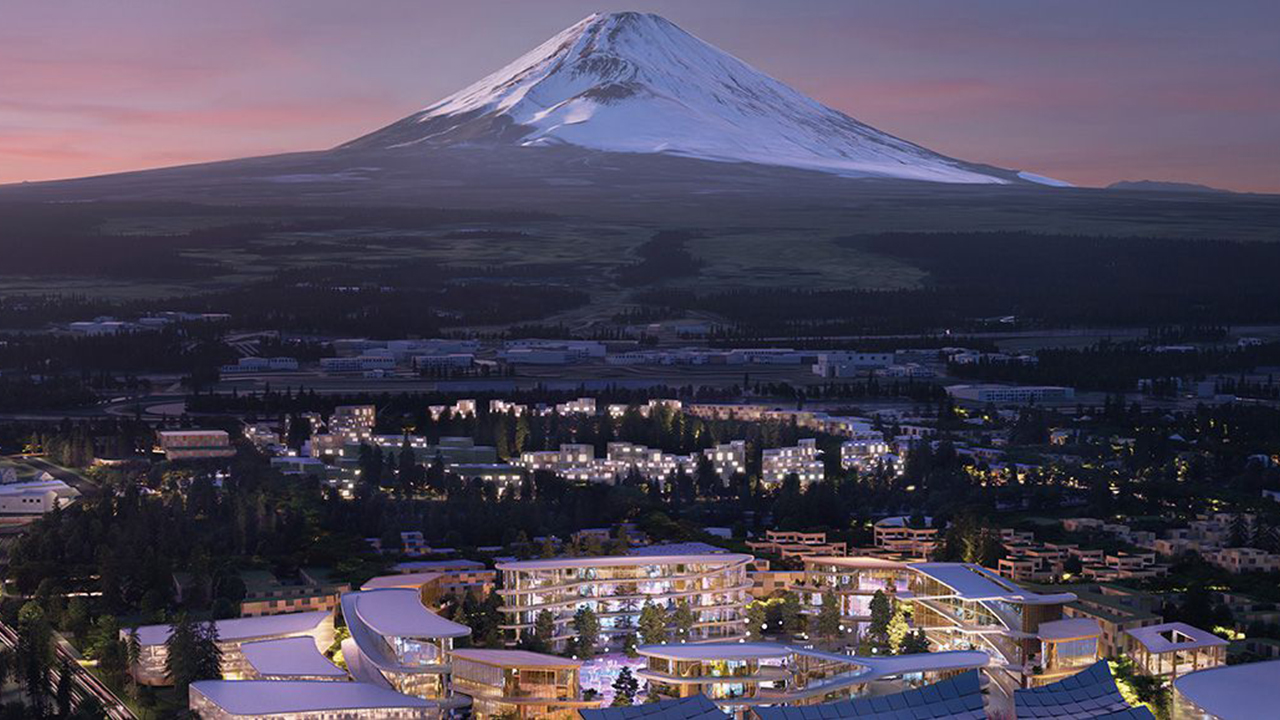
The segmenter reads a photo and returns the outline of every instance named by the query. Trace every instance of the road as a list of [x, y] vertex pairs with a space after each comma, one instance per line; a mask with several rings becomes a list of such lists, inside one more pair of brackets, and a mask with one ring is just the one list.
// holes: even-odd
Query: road
[[64, 482], [79, 491], [82, 497], [95, 497], [101, 494], [102, 490], [101, 486], [82, 475], [74, 471], [52, 463], [41, 457], [30, 455], [16, 455], [5, 458], [14, 462], [25, 464], [34, 469], [47, 472], [55, 478]]
[[[137, 716], [107, 686], [80, 663], [79, 653], [59, 634], [55, 634], [55, 664], [50, 674], [51, 695], [55, 691], [60, 678], [59, 672], [65, 661], [73, 672], [73, 704], [79, 706], [88, 697], [94, 698], [102, 708], [108, 718], [115, 720], [137, 720]], [[16, 649], [18, 638], [16, 631], [0, 621], [0, 643]]]

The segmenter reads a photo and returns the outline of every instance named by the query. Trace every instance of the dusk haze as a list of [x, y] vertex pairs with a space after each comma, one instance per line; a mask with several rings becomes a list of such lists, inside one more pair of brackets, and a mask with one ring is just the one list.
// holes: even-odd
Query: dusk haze
[[869, 720], [1250, 720], [1273, 717], [1280, 656], [1280, 16], [1274, 3], [738, 0], [589, 5], [572, 1], [15, 2], [0, 7], [0, 720]]

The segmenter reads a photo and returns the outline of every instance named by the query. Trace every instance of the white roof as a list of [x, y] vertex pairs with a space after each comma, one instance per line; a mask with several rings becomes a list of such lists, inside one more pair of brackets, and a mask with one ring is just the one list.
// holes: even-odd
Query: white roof
[[318, 681], [237, 681], [209, 680], [192, 683], [191, 688], [231, 715], [254, 716], [347, 710], [365, 708], [429, 708], [435, 705], [422, 698], [406, 695], [366, 683]]
[[1280, 682], [1280, 660], [1226, 666], [1189, 673], [1174, 680], [1174, 685], [1178, 692], [1204, 712], [1225, 720], [1249, 720], [1274, 716], [1276, 710], [1275, 689]]
[[[308, 633], [333, 616], [329, 611], [310, 612], [230, 619], [215, 621], [220, 641], [240, 641], [252, 639], [263, 639]], [[140, 643], [144, 646], [162, 645], [169, 638], [172, 628], [170, 624], [141, 626], [137, 629]], [[129, 630], [122, 630], [122, 634], [127, 634]]]
[[309, 677], [346, 677], [346, 673], [322, 655], [311, 637], [306, 636], [245, 643], [239, 646], [247, 662], [262, 676], [282, 677], [286, 676]]
[[562, 558], [520, 561], [497, 564], [498, 570], [540, 570], [576, 567], [642, 566], [646, 565], [701, 564], [728, 565], [747, 563], [753, 560], [753, 556], [744, 554], [725, 553], [720, 554], [668, 555], [612, 556]]
[[398, 572], [432, 571], [455, 570], [463, 569], [468, 570], [484, 570], [487, 566], [482, 562], [462, 559], [454, 560], [412, 561], [398, 563], [391, 568]]
[[51, 491], [59, 495], [79, 495], [79, 492], [61, 480], [55, 479], [42, 480], [38, 479], [8, 483], [0, 483], [0, 494], [9, 495], [18, 495], [32, 493], [43, 493]]
[[1127, 630], [1126, 632], [1137, 640], [1151, 653], [1162, 653], [1180, 650], [1229, 645], [1228, 641], [1212, 633], [1181, 622], [1172, 622]]
[[413, 572], [375, 577], [363, 584], [360, 589], [364, 591], [391, 588], [412, 588], [420, 586], [434, 579], [442, 577], [443, 573], [439, 572]]
[[1089, 618], [1067, 618], [1059, 620], [1041, 623], [1037, 630], [1038, 637], [1045, 640], [1058, 641], [1079, 639], [1101, 636], [1101, 628], [1096, 620]]
[[641, 655], [677, 660], [729, 660], [785, 658], [795, 652], [790, 646], [771, 643], [672, 643], [666, 644], [640, 645], [636, 650]]
[[[385, 637], [448, 638], [470, 635], [470, 628], [439, 616], [429, 610], [423, 605], [418, 591], [411, 589], [387, 588], [343, 594], [342, 601], [345, 616], [349, 608], [365, 626]], [[354, 618], [347, 617], [348, 625]]]
[[188, 430], [162, 430], [159, 434], [163, 437], [203, 436], [214, 435], [228, 436], [227, 432], [223, 430], [213, 429], [192, 429]]
[[582, 666], [582, 662], [561, 657], [521, 650], [507, 650], [471, 648], [453, 650], [451, 654], [454, 659], [464, 659], [486, 664], [503, 667], [540, 667], [573, 668]]
[[1074, 602], [1077, 598], [1073, 593], [1059, 593], [1043, 595], [1031, 592], [1018, 587], [979, 566], [965, 563], [948, 563], [922, 562], [911, 563], [909, 567], [949, 587], [962, 599], [974, 601], [987, 600], [1003, 600], [1023, 604], [1048, 604]]
[[905, 562], [869, 556], [842, 556], [820, 555], [805, 555], [802, 560], [809, 562], [828, 564], [844, 567], [859, 568], [874, 568], [905, 569], [909, 565]]

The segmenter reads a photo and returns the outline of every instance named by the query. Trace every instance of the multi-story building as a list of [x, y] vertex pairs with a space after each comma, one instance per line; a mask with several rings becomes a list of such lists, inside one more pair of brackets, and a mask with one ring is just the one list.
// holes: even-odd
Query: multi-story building
[[454, 650], [451, 655], [453, 685], [456, 692], [469, 696], [472, 700], [471, 713], [479, 720], [494, 718], [517, 718], [521, 720], [578, 720], [578, 709], [599, 707], [600, 700], [583, 700], [579, 677], [582, 662], [561, 657], [519, 650], [501, 650], [470, 648]]
[[853, 557], [811, 556], [804, 558], [804, 583], [792, 588], [799, 595], [804, 612], [814, 614], [818, 612], [827, 593], [834, 592], [839, 602], [842, 619], [855, 638], [861, 636], [871, 618], [870, 603], [877, 591], [892, 596], [904, 595], [910, 589], [910, 575], [907, 563], [879, 558], [862, 556]]
[[637, 554], [622, 556], [561, 558], [500, 563], [503, 624], [508, 646], [517, 644], [523, 635], [531, 633], [538, 615], [545, 609], [553, 614], [555, 629], [552, 643], [558, 651], [574, 634], [571, 621], [579, 608], [590, 608], [600, 620], [602, 646], [618, 646], [621, 636], [635, 631], [644, 603], [649, 602], [673, 609], [680, 601], [688, 604], [696, 619], [691, 633], [694, 642], [733, 641], [745, 637], [745, 606], [750, 599], [751, 584], [746, 575], [750, 555], [698, 551], [686, 555], [678, 545], [671, 551], [658, 547], [633, 550]]
[[779, 486], [789, 475], [796, 474], [802, 487], [814, 482], [820, 481], [824, 478], [825, 470], [824, 463], [820, 460], [821, 451], [817, 448], [815, 438], [799, 439], [797, 446], [765, 449], [762, 453], [762, 470], [761, 481], [767, 486]]
[[726, 713], [738, 716], [750, 708], [762, 706], [803, 706], [838, 698], [858, 697], [869, 694], [874, 685], [876, 694], [899, 691], [968, 670], [985, 667], [990, 659], [985, 653], [970, 651], [941, 652], [894, 658], [866, 657], [826, 652], [812, 648], [760, 642], [643, 645], [636, 649], [647, 664], [636, 676], [648, 682], [651, 693], [664, 698], [685, 698], [704, 694]]
[[246, 571], [239, 574], [247, 592], [240, 606], [241, 615], [247, 617], [316, 611], [331, 612], [337, 608], [339, 595], [350, 590], [349, 584], [329, 581], [327, 572], [317, 569], [304, 569], [297, 582], [283, 582], [269, 571]]
[[1073, 673], [1098, 659], [1098, 640], [1102, 632], [1097, 624], [1082, 618], [1064, 620], [1064, 606], [1078, 598], [1070, 593], [1039, 594], [1016, 586], [988, 570], [972, 564], [923, 562], [909, 564], [912, 624], [924, 630], [933, 647], [940, 649], [979, 649], [992, 656], [995, 668], [989, 671], [995, 681], [1007, 689], [1044, 684]]
[[356, 680], [394, 689], [399, 692], [432, 700], [447, 708], [462, 706], [465, 702], [453, 697], [450, 682], [450, 657], [455, 639], [469, 635], [470, 628], [438, 616], [423, 605], [418, 592], [411, 589], [394, 588], [345, 593], [340, 607], [351, 636], [342, 642], [342, 652], [350, 673]]
[[897, 516], [882, 519], [874, 524], [873, 529], [875, 546], [884, 550], [908, 557], [926, 558], [931, 555], [938, 542], [939, 529], [931, 526], [932, 518], [924, 518], [924, 527], [912, 527], [908, 517]]
[[828, 542], [826, 532], [801, 532], [768, 530], [764, 541], [747, 541], [747, 545], [755, 552], [772, 555], [777, 555], [785, 559], [803, 557], [809, 555], [846, 555], [847, 545], [843, 542]]
[[1019, 404], [1064, 402], [1074, 400], [1074, 388], [1054, 386], [1012, 386], [988, 384], [955, 385], [946, 387], [946, 391], [953, 399], [985, 404]]
[[1064, 618], [1083, 618], [1095, 621], [1101, 630], [1099, 641], [1099, 656], [1106, 658], [1117, 658], [1130, 653], [1135, 642], [1129, 631], [1162, 623], [1162, 617], [1155, 612], [1160, 598], [1151, 594], [1116, 585], [1102, 584], [1075, 584], [1038, 588], [1041, 592], [1064, 591], [1072, 593], [1078, 598], [1064, 607]]
[[841, 444], [841, 467], [847, 470], [865, 471], [884, 468], [893, 469], [887, 466], [892, 464], [888, 458], [891, 454], [891, 449], [882, 432], [874, 430], [862, 430]]
[[359, 443], [368, 440], [371, 436], [376, 423], [376, 407], [372, 405], [337, 406], [328, 421], [328, 433], [340, 436], [348, 443]]
[[[332, 613], [322, 611], [269, 616], [231, 619], [215, 621], [218, 637], [218, 644], [222, 652], [221, 667], [223, 679], [240, 679], [252, 673], [240, 648], [243, 643], [292, 637], [309, 637], [319, 650], [327, 650], [334, 640], [334, 619]], [[170, 685], [165, 668], [168, 655], [166, 643], [172, 632], [171, 625], [150, 625], [136, 628], [140, 649], [139, 659], [131, 670], [134, 677], [139, 683], [149, 685]], [[127, 641], [130, 630], [121, 630], [121, 639]]]
[[1205, 559], [1214, 565], [1222, 569], [1235, 574], [1249, 572], [1270, 573], [1280, 571], [1280, 555], [1275, 554], [1251, 547], [1224, 548], [1204, 555]]
[[742, 440], [735, 440], [728, 443], [723, 443], [703, 451], [704, 456], [711, 462], [716, 473], [725, 482], [737, 473], [746, 471], [746, 442]]
[[165, 454], [167, 460], [193, 460], [232, 457], [236, 451], [231, 447], [229, 434], [222, 430], [168, 430], [158, 432], [161, 447]]

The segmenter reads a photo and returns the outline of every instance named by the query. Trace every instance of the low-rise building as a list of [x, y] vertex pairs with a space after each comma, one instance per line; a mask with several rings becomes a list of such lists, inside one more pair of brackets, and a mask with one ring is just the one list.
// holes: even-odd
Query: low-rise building
[[579, 709], [599, 707], [600, 700], [583, 700], [579, 677], [582, 662], [561, 657], [519, 650], [502, 650], [470, 648], [454, 650], [451, 656], [454, 691], [472, 698], [472, 714], [480, 720], [491, 718], [510, 718], [546, 720], [577, 720]]
[[440, 707], [432, 702], [366, 683], [308, 681], [228, 680], [206, 680], [192, 683], [189, 690], [189, 708], [194, 716], [207, 720], [247, 720], [259, 718], [275, 718], [291, 720], [435, 720], [441, 717]]
[[229, 434], [224, 430], [207, 430], [163, 430], [158, 433], [160, 445], [165, 454], [167, 460], [194, 460], [232, 457], [236, 451], [231, 447]]
[[[334, 619], [332, 613], [320, 611], [214, 621], [221, 653], [222, 678], [233, 680], [247, 677], [252, 671], [240, 648], [243, 643], [292, 637], [307, 637], [322, 651], [327, 649], [334, 643]], [[167, 650], [166, 643], [172, 632], [171, 625], [150, 625], [136, 628], [140, 650], [138, 661], [130, 670], [139, 683], [147, 685], [171, 685], [166, 675]], [[121, 640], [128, 640], [130, 630], [121, 630]]]
[[1172, 680], [1191, 672], [1225, 665], [1228, 641], [1209, 632], [1180, 622], [1174, 622], [1149, 626], [1127, 631], [1136, 642], [1129, 652], [1136, 666], [1145, 674]]

